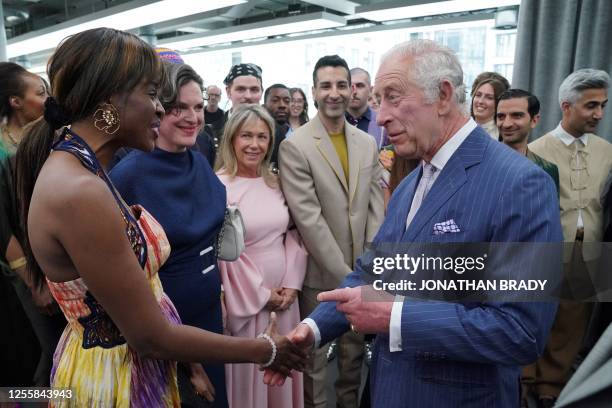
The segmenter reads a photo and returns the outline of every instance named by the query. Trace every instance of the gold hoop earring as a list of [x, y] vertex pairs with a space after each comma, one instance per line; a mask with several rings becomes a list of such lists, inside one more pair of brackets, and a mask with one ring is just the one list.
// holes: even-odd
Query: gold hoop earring
[[116, 133], [120, 127], [120, 123], [119, 114], [116, 108], [112, 104], [108, 103], [104, 103], [96, 110], [93, 117], [94, 121], [94, 125], [98, 130], [103, 131], [107, 134], [111, 135]]

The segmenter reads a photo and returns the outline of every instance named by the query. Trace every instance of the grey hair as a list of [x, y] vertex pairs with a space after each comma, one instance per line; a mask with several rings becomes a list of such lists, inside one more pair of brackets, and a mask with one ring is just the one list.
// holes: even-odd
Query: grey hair
[[201, 91], [203, 91], [203, 80], [195, 71], [192, 67], [186, 64], [177, 64], [166, 61], [163, 61], [162, 64], [164, 68], [164, 77], [160, 88], [159, 99], [165, 111], [168, 112], [177, 107], [179, 100], [180, 88], [190, 82], [193, 81], [197, 83]]
[[355, 67], [355, 68], [350, 69], [350, 75], [353, 76], [351, 75], [362, 73], [360, 74], [365, 74], [368, 84], [371, 85], [371, 77], [369, 73], [369, 72], [364, 69], [359, 67]]
[[460, 63], [454, 51], [431, 40], [419, 39], [404, 42], [397, 45], [383, 55], [381, 63], [394, 56], [414, 59], [412, 70], [412, 80], [421, 87], [424, 92], [427, 103], [433, 103], [439, 96], [441, 82], [445, 80], [450, 82], [454, 89], [454, 95], [456, 103], [465, 109], [466, 95], [466, 87], [463, 81], [463, 71]]
[[581, 97], [584, 90], [589, 89], [609, 89], [610, 77], [606, 71], [587, 68], [575, 71], [566, 77], [559, 87], [559, 104], [562, 105], [564, 101], [572, 104], [576, 103]]

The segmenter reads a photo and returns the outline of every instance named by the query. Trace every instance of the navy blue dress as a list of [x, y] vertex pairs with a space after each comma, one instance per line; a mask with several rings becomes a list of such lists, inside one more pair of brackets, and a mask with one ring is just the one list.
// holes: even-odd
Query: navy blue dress
[[[132, 151], [113, 168], [110, 174], [112, 181], [128, 205], [140, 204], [155, 217], [165, 230], [171, 246], [170, 258], [158, 271], [164, 290], [174, 304], [184, 324], [201, 328], [219, 334], [223, 333], [220, 296], [221, 282], [214, 245], [223, 222], [226, 203], [226, 192], [224, 186], [213, 172], [205, 157], [199, 153], [188, 150], [178, 153], [172, 153], [156, 148], [152, 153]], [[216, 390], [215, 407], [227, 407], [227, 403], [223, 364], [202, 364]]]

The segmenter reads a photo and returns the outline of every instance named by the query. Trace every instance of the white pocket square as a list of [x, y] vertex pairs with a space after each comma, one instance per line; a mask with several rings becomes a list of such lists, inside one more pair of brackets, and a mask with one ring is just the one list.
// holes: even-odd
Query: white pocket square
[[434, 224], [433, 229], [433, 234], [435, 235], [439, 235], [449, 233], [456, 233], [461, 232], [460, 228], [458, 226], [455, 222], [454, 219], [451, 219], [446, 221]]

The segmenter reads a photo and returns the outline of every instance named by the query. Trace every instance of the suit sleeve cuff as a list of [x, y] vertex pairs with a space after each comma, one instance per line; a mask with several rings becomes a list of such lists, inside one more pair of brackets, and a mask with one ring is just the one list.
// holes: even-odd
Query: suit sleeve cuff
[[394, 301], [391, 313], [389, 335], [389, 344], [390, 352], [395, 352], [402, 351], [401, 319], [403, 306], [404, 296], [397, 295], [394, 300]]
[[315, 337], [314, 346], [313, 346], [315, 349], [319, 347], [321, 340], [321, 335], [318, 327], [316, 323], [313, 319], [309, 318], [305, 318], [301, 323], [308, 325], [313, 332]]

